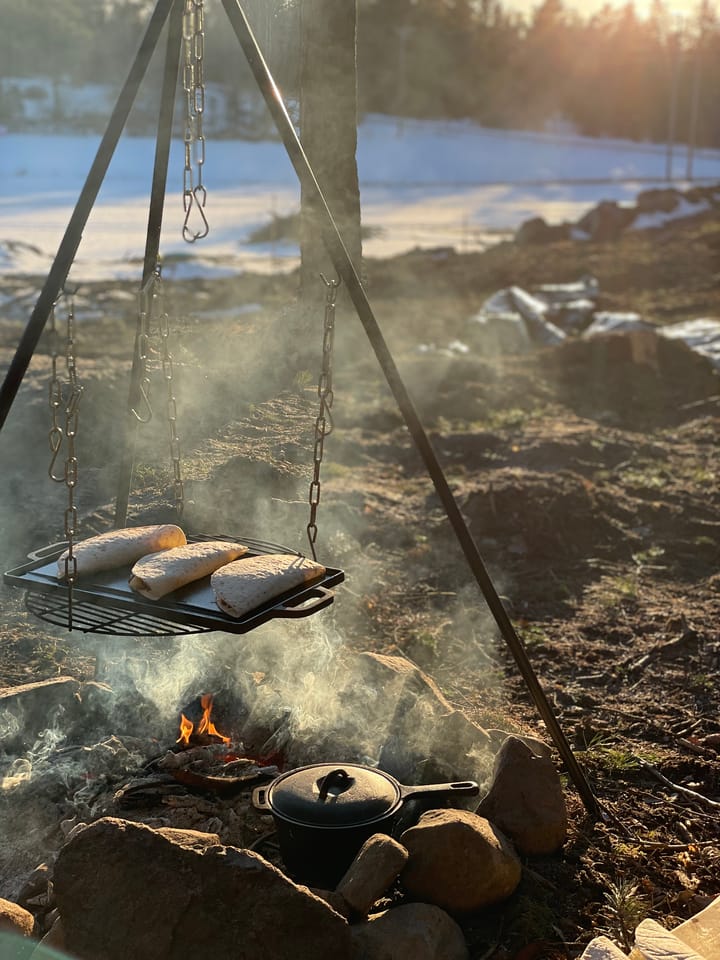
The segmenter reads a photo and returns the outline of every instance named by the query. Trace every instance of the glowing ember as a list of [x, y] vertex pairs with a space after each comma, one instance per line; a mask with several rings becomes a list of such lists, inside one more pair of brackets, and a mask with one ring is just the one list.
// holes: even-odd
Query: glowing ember
[[230, 737], [225, 736], [218, 731], [211, 719], [213, 700], [213, 694], [205, 694], [200, 697], [200, 705], [203, 709], [203, 713], [197, 727], [182, 712], [180, 723], [180, 734], [176, 742], [188, 747], [192, 741], [212, 741], [230, 743]]

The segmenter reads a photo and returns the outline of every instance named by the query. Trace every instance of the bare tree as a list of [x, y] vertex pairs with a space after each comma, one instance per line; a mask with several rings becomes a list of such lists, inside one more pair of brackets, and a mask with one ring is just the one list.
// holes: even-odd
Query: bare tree
[[[361, 272], [360, 198], [356, 157], [357, 137], [357, 76], [356, 53], [357, 13], [356, 0], [301, 0], [300, 136], [306, 152], [356, 269]], [[325, 295], [319, 273], [334, 277], [334, 271], [323, 245], [320, 220], [314, 199], [303, 190], [301, 197], [301, 300], [307, 307]]]

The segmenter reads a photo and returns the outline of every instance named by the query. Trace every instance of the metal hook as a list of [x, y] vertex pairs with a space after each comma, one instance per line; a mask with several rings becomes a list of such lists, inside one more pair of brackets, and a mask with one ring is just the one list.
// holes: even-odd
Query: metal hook
[[135, 407], [131, 407], [131, 412], [139, 422], [144, 424], [149, 423], [152, 419], [153, 413], [149, 398], [143, 383], [139, 384], [139, 390], [141, 399], [144, 403], [146, 411], [145, 415], [141, 415]]
[[319, 275], [321, 279], [325, 283], [326, 287], [336, 289], [342, 284], [342, 279], [339, 277], [333, 280], [328, 280], [325, 275], [321, 272]]
[[63, 435], [62, 429], [58, 426], [51, 428], [49, 438], [52, 455], [48, 470], [48, 474], [51, 479], [56, 482], [64, 482], [66, 475], [58, 476], [54, 475], [54, 466], [58, 457], [62, 445]]
[[[209, 232], [209, 224], [204, 211], [204, 207], [206, 199], [206, 191], [203, 185], [198, 185], [191, 191], [186, 191], [184, 197], [186, 214], [182, 230], [183, 237], [187, 242], [192, 243], [207, 236]], [[194, 230], [190, 228], [189, 222], [193, 207], [195, 206], [202, 222], [199, 230]]]
[[342, 281], [339, 277], [334, 280], [328, 280], [322, 272], [319, 275], [326, 287], [326, 313], [329, 307], [334, 309], [336, 302], [338, 289], [341, 285]]
[[77, 415], [79, 404], [85, 387], [76, 383], [73, 385], [73, 389], [68, 402], [66, 413], [66, 416], [69, 420]]

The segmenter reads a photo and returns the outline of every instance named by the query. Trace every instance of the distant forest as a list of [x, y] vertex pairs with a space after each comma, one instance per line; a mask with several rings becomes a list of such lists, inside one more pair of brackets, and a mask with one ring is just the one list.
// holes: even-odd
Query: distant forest
[[[664, 142], [672, 125], [675, 139], [694, 142], [699, 146], [720, 146], [720, 23], [711, 0], [700, 0], [693, 16], [678, 20], [661, 0], [654, 0], [649, 18], [638, 18], [631, 3], [621, 8], [606, 7], [592, 16], [582, 17], [558, 0], [545, 0], [527, 17], [504, 8], [500, 0], [358, 0], [358, 93], [361, 112], [418, 118], [468, 118], [488, 127], [539, 130], [559, 123], [586, 135]], [[35, 0], [31, 3], [0, 0], [0, 74], [5, 77], [49, 76], [84, 83], [122, 83], [154, 3], [147, 0]], [[232, 31], [226, 28], [221, 4], [206, 2], [206, 78], [244, 96], [253, 96], [254, 86]], [[272, 40], [268, 58], [287, 96], [297, 96], [297, 4], [266, 0], [276, 6], [257, 36]], [[259, 4], [248, 2], [248, 19]], [[0, 103], [0, 120], [9, 107]], [[152, 64], [156, 80], [160, 64]]]

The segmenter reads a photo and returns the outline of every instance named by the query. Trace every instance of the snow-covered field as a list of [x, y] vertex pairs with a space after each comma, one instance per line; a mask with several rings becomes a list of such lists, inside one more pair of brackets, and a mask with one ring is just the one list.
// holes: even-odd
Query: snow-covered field
[[[602, 198], [632, 203], [638, 191], [666, 177], [667, 152], [663, 146], [617, 141], [486, 130], [465, 122], [419, 122], [370, 117], [359, 128], [358, 153], [363, 221], [374, 233], [363, 245], [367, 257], [386, 257], [417, 247], [451, 246], [465, 251], [482, 249], [508, 235], [530, 216], [543, 216], [549, 223], [576, 219]], [[182, 142], [173, 143], [161, 249], [164, 256], [183, 255], [165, 268], [169, 276], [287, 269], [297, 264], [297, 247], [285, 244], [248, 245], [250, 231], [299, 208], [299, 186], [281, 143], [224, 141], [207, 142], [204, 180], [208, 191], [209, 237], [189, 246], [182, 238]], [[100, 136], [0, 135], [0, 274], [46, 273], [50, 267], [94, 157]], [[74, 282], [137, 275], [143, 253], [155, 140], [122, 136], [86, 228], [71, 276]], [[695, 178], [720, 180], [720, 151], [698, 151], [692, 168]], [[686, 168], [686, 148], [675, 146], [672, 171], [680, 187]]]

